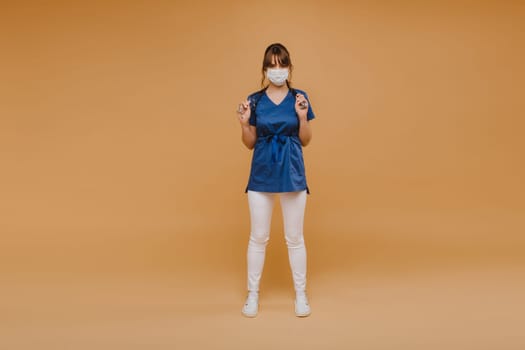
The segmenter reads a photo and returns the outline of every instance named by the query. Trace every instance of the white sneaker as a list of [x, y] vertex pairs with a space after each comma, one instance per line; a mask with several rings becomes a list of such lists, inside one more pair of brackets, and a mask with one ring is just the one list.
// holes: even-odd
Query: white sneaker
[[310, 315], [311, 311], [311, 309], [306, 294], [302, 294], [300, 295], [296, 295], [295, 304], [295, 313], [297, 317], [305, 317]]
[[249, 317], [254, 317], [257, 315], [258, 311], [258, 295], [254, 295], [248, 294], [246, 301], [242, 309], [242, 312], [244, 316]]

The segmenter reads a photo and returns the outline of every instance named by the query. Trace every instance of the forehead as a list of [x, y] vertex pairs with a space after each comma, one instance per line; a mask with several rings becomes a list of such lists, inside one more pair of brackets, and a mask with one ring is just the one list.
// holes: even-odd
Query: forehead
[[271, 58], [271, 64], [274, 65], [281, 65], [279, 66], [283, 65], [282, 61], [279, 55], [275, 54], [273, 54]]
[[274, 53], [270, 52], [265, 55], [263, 65], [264, 68], [271, 67], [289, 67], [291, 64], [288, 55], [285, 51], [282, 50], [278, 53]]

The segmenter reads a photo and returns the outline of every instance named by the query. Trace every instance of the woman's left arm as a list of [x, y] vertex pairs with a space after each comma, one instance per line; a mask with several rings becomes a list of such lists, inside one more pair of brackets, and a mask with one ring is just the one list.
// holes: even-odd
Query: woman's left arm
[[307, 146], [311, 139], [312, 135], [311, 126], [309, 122], [308, 120], [307, 122], [306, 113], [304, 117], [305, 118], [299, 118], [300, 123], [299, 130], [299, 137], [301, 141], [302, 147]]
[[[299, 93], [296, 96], [295, 110], [299, 119], [299, 137], [301, 141], [302, 146], [304, 147], [308, 145], [311, 139], [312, 135], [311, 127], [309, 122], [307, 119], [308, 105], [308, 101], [303, 94]], [[301, 103], [304, 103], [303, 107], [301, 109]]]

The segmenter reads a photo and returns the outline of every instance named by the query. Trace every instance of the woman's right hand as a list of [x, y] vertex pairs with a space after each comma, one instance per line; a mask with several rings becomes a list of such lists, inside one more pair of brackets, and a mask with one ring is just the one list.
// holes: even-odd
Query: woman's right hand
[[242, 126], [248, 126], [249, 124], [249, 119], [251, 114], [251, 110], [249, 100], [244, 100], [246, 101], [241, 102], [238, 107], [238, 112], [237, 110], [239, 120]]

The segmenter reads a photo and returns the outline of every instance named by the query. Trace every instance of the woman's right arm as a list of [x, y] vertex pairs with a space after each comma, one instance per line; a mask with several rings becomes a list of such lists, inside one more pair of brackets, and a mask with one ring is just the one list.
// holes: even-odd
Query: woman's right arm
[[246, 146], [250, 150], [254, 148], [257, 137], [256, 134], [256, 127], [251, 125], [246, 125], [242, 124], [241, 126], [242, 132], [242, 141]]
[[256, 127], [250, 124], [249, 123], [250, 116], [251, 112], [250, 105], [248, 99], [239, 105], [238, 117], [241, 125], [242, 134], [241, 137], [242, 141], [249, 150], [253, 149], [255, 145], [256, 139], [257, 141]]

